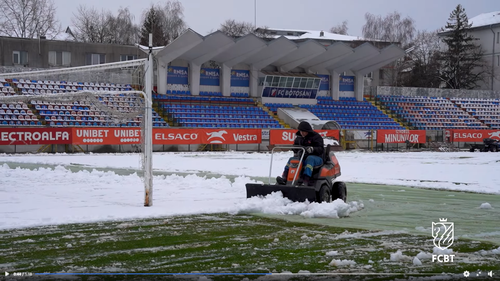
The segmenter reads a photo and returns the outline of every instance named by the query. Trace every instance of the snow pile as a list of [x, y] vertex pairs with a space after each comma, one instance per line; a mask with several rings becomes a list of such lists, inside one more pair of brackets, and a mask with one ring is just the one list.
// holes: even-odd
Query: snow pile
[[482, 209], [493, 209], [493, 208], [490, 203], [489, 203], [485, 202], [487, 203], [482, 203], [479, 208]]
[[335, 218], [346, 217], [350, 214], [364, 208], [364, 204], [353, 201], [346, 203], [339, 199], [329, 203], [324, 202], [320, 203], [314, 202], [294, 202], [286, 198], [284, 198], [281, 192], [274, 192], [269, 195], [249, 198], [245, 201], [240, 203], [232, 210], [228, 213], [235, 214], [260, 213], [279, 215], [299, 215], [308, 218]]
[[487, 255], [500, 255], [500, 247], [497, 248], [492, 250], [481, 250], [479, 253], [484, 256]]
[[[293, 203], [279, 195], [247, 199], [245, 183], [258, 182], [249, 177], [267, 178], [269, 173], [270, 153], [220, 152], [181, 152], [177, 153], [154, 153], [154, 171], [166, 175], [155, 175], [153, 181], [154, 191], [153, 208], [144, 208], [144, 186], [140, 176], [133, 171], [140, 171], [140, 155], [131, 153], [97, 154], [44, 154], [2, 155], [2, 160], [10, 164], [0, 164], [0, 229], [46, 225], [103, 221], [228, 212], [232, 213], [261, 212], [270, 214], [299, 215], [309, 218], [336, 218], [348, 216], [364, 208], [362, 201], [345, 203], [339, 200], [331, 203]], [[335, 152], [342, 167], [341, 181], [348, 182], [396, 185], [500, 194], [500, 177], [496, 176], [499, 166], [492, 164], [499, 160], [496, 154], [472, 154], [468, 152], [446, 153], [425, 152], [417, 153], [382, 152], [378, 153], [357, 152]], [[271, 175], [280, 175], [291, 153], [275, 153]], [[376, 202], [383, 205], [383, 197], [362, 198], [368, 201], [371, 207]], [[491, 201], [475, 208], [488, 210], [496, 206]], [[415, 228], [430, 234], [430, 228], [426, 226]], [[18, 168], [18, 163], [25, 163], [24, 167], [38, 167], [34, 169]], [[36, 166], [40, 163], [57, 166], [49, 168]], [[216, 177], [202, 176], [208, 173], [223, 175]], [[106, 171], [91, 170], [97, 167]], [[119, 170], [120, 174], [108, 170]], [[497, 235], [493, 232], [487, 235]]]
[[356, 262], [352, 260], [346, 260], [334, 259], [328, 264], [331, 266], [341, 267], [342, 266], [355, 266], [356, 264]]
[[325, 253], [327, 254], [325, 255], [330, 256], [334, 256], [338, 255], [338, 251], [330, 251]]
[[453, 249], [448, 249], [450, 248], [443, 249], [436, 247], [434, 247], [433, 250], [433, 254], [438, 255], [448, 255], [453, 254]]
[[420, 260], [425, 260], [429, 259], [429, 261], [432, 257], [432, 254], [427, 252], [420, 252], [420, 253], [416, 255], [416, 259], [417, 258]]
[[412, 260], [411, 257], [408, 256], [403, 254], [401, 250], [398, 249], [396, 253], [391, 253], [390, 256], [390, 261], [398, 262], [403, 261], [410, 261]]

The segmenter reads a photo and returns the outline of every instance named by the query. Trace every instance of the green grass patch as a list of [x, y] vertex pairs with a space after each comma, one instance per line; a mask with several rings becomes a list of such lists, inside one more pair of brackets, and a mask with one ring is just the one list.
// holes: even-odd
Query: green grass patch
[[[46, 273], [110, 273], [225, 273], [229, 274], [246, 273], [310, 273], [319, 274], [352, 273], [370, 274], [399, 273], [404, 276], [420, 273], [439, 276], [442, 272], [457, 273], [464, 270], [498, 269], [498, 255], [481, 253], [482, 250], [492, 250], [498, 247], [490, 243], [459, 240], [453, 244], [455, 262], [446, 264], [433, 263], [430, 259], [422, 259], [422, 266], [413, 265], [413, 259], [418, 253], [432, 251], [432, 242], [429, 237], [389, 231], [373, 231], [288, 221], [259, 216], [245, 215], [214, 214], [125, 221], [63, 225], [11, 230], [0, 232], [2, 240], [0, 248], [0, 271]], [[240, 280], [242, 276], [209, 276], [215, 280]], [[391, 260], [391, 254], [400, 250], [405, 257], [397, 261]], [[120, 280], [127, 276], [106, 276], [111, 280]], [[287, 276], [300, 281], [307, 276]], [[379, 276], [380, 280], [394, 278], [391, 276]], [[258, 279], [259, 275], [245, 276], [250, 279]], [[85, 275], [84, 279], [94, 280]], [[45, 276], [47, 280], [55, 276]]]

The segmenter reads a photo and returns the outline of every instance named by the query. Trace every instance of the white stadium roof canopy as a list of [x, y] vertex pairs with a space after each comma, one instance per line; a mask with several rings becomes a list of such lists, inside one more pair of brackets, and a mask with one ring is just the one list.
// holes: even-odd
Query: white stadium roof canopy
[[[166, 46], [154, 49], [157, 59], [164, 63], [168, 63], [176, 59], [181, 59], [199, 65], [210, 60], [223, 64], [228, 67], [232, 67], [237, 64], [243, 63], [254, 69], [260, 70], [269, 65], [275, 66], [282, 72], [287, 72], [297, 67], [303, 68], [306, 72], [313, 73], [336, 71], [350, 71], [361, 74], [365, 74], [378, 69], [404, 56], [406, 52], [396, 44], [387, 43], [385, 48], [380, 49], [370, 42], [357, 37], [349, 36], [356, 39], [360, 45], [352, 49], [350, 40], [340, 40], [328, 46], [324, 46], [315, 39], [309, 39], [298, 43], [284, 36], [265, 40], [253, 34], [247, 35], [236, 39], [228, 36], [219, 31], [203, 36], [190, 29], [188, 29], [171, 43]], [[145, 50], [148, 48], [141, 45], [141, 49]]]

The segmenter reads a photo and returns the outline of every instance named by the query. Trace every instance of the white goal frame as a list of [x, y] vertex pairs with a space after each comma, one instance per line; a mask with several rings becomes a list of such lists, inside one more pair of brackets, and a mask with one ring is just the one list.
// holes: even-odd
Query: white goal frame
[[[147, 59], [141, 59], [98, 65], [75, 67], [64, 69], [51, 69], [39, 71], [32, 71], [0, 74], [0, 78], [8, 79], [9, 78], [18, 78], [28, 74], [35, 75], [52, 75], [74, 73], [86, 71], [95, 71], [128, 67], [139, 66], [144, 66], [145, 72], [144, 87], [144, 91], [88, 91], [70, 92], [62, 94], [23, 95], [5, 96], [0, 97], [0, 101], [12, 102], [36, 99], [44, 99], [48, 100], [52, 99], [75, 98], [85, 95], [115, 95], [120, 93], [133, 94], [141, 94], [144, 98], [144, 115], [142, 121], [141, 132], [142, 144], [142, 168], [145, 194], [144, 201], [144, 206], [148, 207], [153, 205], [153, 189], [152, 156], [153, 147], [152, 138], [152, 130], [153, 126], [152, 117], [152, 109], [153, 72], [152, 33], [149, 36], [149, 51]], [[113, 113], [111, 109], [107, 111]]]

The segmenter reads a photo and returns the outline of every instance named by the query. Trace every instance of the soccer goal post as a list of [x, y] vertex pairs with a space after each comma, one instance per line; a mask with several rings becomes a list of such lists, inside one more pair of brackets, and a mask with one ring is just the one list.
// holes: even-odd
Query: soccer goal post
[[[0, 74], [0, 81], [11, 90], [7, 93], [0, 93], [0, 104], [28, 107], [37, 113], [40, 122], [35, 126], [54, 127], [140, 127], [141, 143], [141, 178], [144, 184], [144, 206], [152, 206], [153, 202], [152, 150], [153, 105], [152, 101], [153, 79], [153, 59], [151, 51], [147, 59], [143, 59], [121, 62], [89, 66], [6, 73]], [[62, 114], [55, 112], [67, 112]]]

